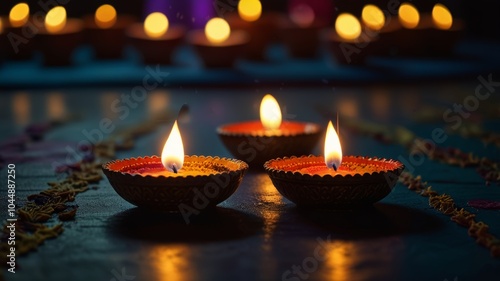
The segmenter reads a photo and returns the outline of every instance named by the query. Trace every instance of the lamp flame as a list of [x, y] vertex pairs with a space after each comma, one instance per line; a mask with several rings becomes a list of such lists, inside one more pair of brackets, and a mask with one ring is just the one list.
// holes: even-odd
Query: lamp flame
[[324, 147], [324, 153], [325, 163], [328, 169], [332, 168], [336, 171], [340, 167], [342, 160], [342, 151], [340, 141], [331, 121], [329, 121], [327, 129]]
[[10, 10], [9, 17], [9, 21], [11, 26], [16, 27], [21, 27], [26, 24], [27, 20], [28, 22], [30, 10], [28, 4], [24, 3], [18, 3]]
[[258, 20], [260, 18], [262, 11], [262, 5], [260, 1], [258, 0], [240, 0], [238, 4], [238, 11], [239, 15], [242, 19], [246, 21], [251, 22]]
[[103, 4], [105, 5], [101, 5], [96, 11], [95, 14], [95, 22], [98, 27], [106, 29], [112, 27], [115, 23], [117, 18], [117, 14], [115, 8], [112, 6], [108, 4]]
[[335, 29], [338, 35], [343, 38], [349, 40], [354, 40], [358, 38], [361, 34], [361, 26], [359, 21], [356, 17], [351, 14], [347, 13], [341, 13], [337, 18], [335, 24]]
[[453, 19], [452, 15], [445, 5], [443, 5], [438, 3], [433, 7], [432, 14], [433, 21], [435, 26], [440, 29], [446, 30], [450, 29], [453, 23]]
[[405, 28], [412, 29], [418, 26], [420, 19], [419, 11], [418, 11], [416, 7], [409, 3], [402, 3], [398, 11], [399, 20], [400, 22]]
[[161, 156], [162, 164], [168, 171], [176, 173], [182, 168], [184, 161], [184, 149], [182, 140], [178, 126], [176, 120], [168, 138], [163, 148]]
[[159, 12], [153, 12], [147, 16], [144, 22], [144, 30], [147, 35], [151, 38], [158, 38], [162, 36], [167, 32], [169, 25], [169, 23], [168, 19], [163, 13]]
[[222, 18], [217, 17], [210, 19], [207, 23], [205, 27], [205, 34], [208, 40], [212, 43], [216, 44], [221, 43], [225, 41], [229, 38], [231, 30], [229, 24]]
[[276, 99], [270, 94], [266, 94], [261, 102], [260, 109], [260, 116], [261, 122], [263, 126], [266, 130], [272, 130], [279, 129], [282, 121], [282, 116], [281, 112], [280, 107]]
[[370, 4], [366, 5], [365, 5], [362, 11], [362, 20], [365, 25], [371, 29], [376, 31], [381, 30], [385, 23], [385, 16], [383, 12], [377, 6]]
[[47, 14], [45, 18], [45, 29], [50, 33], [56, 33], [64, 29], [64, 28], [66, 24], [66, 10], [64, 7], [60, 6], [55, 6], [57, 7], [52, 8]]

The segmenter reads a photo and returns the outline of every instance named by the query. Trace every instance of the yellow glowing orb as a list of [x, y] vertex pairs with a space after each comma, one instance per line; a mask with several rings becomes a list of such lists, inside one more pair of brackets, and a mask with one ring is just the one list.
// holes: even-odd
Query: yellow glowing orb
[[420, 16], [418, 11], [415, 6], [409, 3], [402, 3], [400, 7], [398, 13], [400, 22], [405, 28], [412, 29], [418, 26], [420, 20]]
[[60, 6], [55, 6], [57, 7], [52, 8], [47, 14], [45, 18], [45, 29], [50, 33], [56, 33], [64, 29], [64, 28], [66, 24], [66, 10], [64, 7]]
[[453, 23], [453, 18], [450, 12], [447, 8], [447, 7], [443, 5], [438, 3], [433, 8], [432, 12], [432, 16], [434, 24], [437, 28], [445, 30], [450, 29]]
[[9, 19], [11, 26], [16, 27], [20, 27], [24, 25], [28, 21], [29, 17], [30, 10], [28, 4], [24, 3], [18, 3], [11, 9], [9, 15]]
[[0, 34], [3, 33], [3, 20], [0, 16]]
[[351, 14], [347, 13], [341, 13], [337, 18], [335, 24], [335, 29], [338, 35], [343, 38], [348, 40], [352, 40], [356, 39], [360, 36], [361, 32], [361, 26], [359, 21], [356, 17]]
[[144, 30], [147, 35], [152, 38], [158, 38], [165, 34], [167, 31], [169, 26], [169, 22], [167, 17], [162, 13], [158, 12], [154, 12], [147, 16], [144, 22]]
[[238, 11], [239, 15], [243, 20], [251, 22], [251, 21], [255, 21], [259, 19], [262, 12], [262, 5], [260, 1], [258, 0], [240, 0], [238, 4]]
[[117, 14], [115, 8], [112, 6], [107, 4], [103, 4], [105, 5], [102, 5], [96, 10], [95, 15], [95, 22], [98, 27], [103, 28], [108, 28], [112, 27], [115, 23], [116, 22]]
[[213, 43], [221, 43], [227, 40], [231, 32], [229, 24], [224, 19], [216, 17], [208, 21], [205, 27], [205, 34], [208, 40]]
[[362, 20], [365, 25], [371, 29], [375, 30], [379, 30], [384, 26], [385, 22], [385, 16], [383, 12], [377, 6], [370, 4], [366, 5], [365, 5], [362, 11]]

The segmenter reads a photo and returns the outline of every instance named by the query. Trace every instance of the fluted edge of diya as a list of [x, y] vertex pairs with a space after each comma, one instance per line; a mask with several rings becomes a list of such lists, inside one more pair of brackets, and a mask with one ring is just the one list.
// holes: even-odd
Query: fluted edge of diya
[[284, 121], [279, 130], [263, 130], [260, 121], [246, 121], [248, 122], [233, 123], [222, 125], [217, 128], [217, 132], [222, 142], [232, 155], [238, 159], [244, 160], [252, 168], [262, 169], [264, 163], [268, 160], [279, 157], [298, 155], [306, 155], [312, 152], [322, 135], [323, 131], [318, 124], [305, 122], [296, 122]]
[[[325, 166], [323, 156], [308, 156], [279, 158], [268, 161], [263, 165], [277, 190], [286, 198], [300, 206], [334, 208], [353, 208], [371, 205], [387, 196], [392, 190], [404, 168], [403, 164], [394, 160], [356, 156], [343, 156], [342, 161], [342, 167], [350, 173], [346, 174], [341, 173], [334, 175], [327, 173], [319, 174], [314, 172], [315, 167]], [[357, 172], [369, 170], [369, 172]]]
[[172, 60], [172, 53], [183, 43], [186, 30], [183, 26], [173, 26], [169, 27], [166, 33], [157, 38], [152, 38], [146, 35], [142, 24], [136, 23], [128, 27], [126, 31], [126, 36], [131, 45], [141, 53], [142, 57], [143, 63], [148, 64], [171, 64]]
[[[246, 163], [240, 160], [207, 156], [185, 155], [184, 165], [179, 174], [160, 175], [156, 176], [147, 174], [148, 171], [160, 170], [165, 169], [159, 156], [149, 156], [114, 160], [103, 164], [102, 169], [115, 191], [125, 200], [136, 206], [158, 211], [179, 212], [182, 205], [201, 210], [194, 201], [199, 200], [206, 202], [204, 208], [213, 207], [230, 197], [237, 189], [248, 167]], [[186, 174], [181, 174], [183, 169]]]
[[202, 61], [205, 67], [213, 68], [224, 67], [231, 67], [237, 59], [241, 58], [245, 52], [250, 40], [250, 37], [247, 32], [240, 30], [236, 30], [232, 32], [227, 40], [221, 43], [215, 44], [209, 42], [205, 35], [203, 30], [193, 30], [188, 34], [187, 39], [189, 43], [193, 46], [196, 52]]

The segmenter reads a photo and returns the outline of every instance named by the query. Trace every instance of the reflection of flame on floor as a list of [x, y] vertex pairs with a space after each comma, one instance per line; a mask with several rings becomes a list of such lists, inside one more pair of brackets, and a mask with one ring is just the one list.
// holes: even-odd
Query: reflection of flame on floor
[[154, 280], [163, 281], [174, 281], [193, 280], [198, 279], [194, 275], [196, 271], [192, 269], [189, 259], [191, 255], [191, 251], [188, 246], [174, 245], [158, 245], [153, 247], [148, 257], [152, 263], [155, 271], [156, 277]]
[[151, 117], [155, 116], [162, 112], [167, 112], [169, 103], [169, 92], [165, 90], [156, 90], [149, 93], [148, 96], [147, 100], [148, 112]]
[[347, 95], [348, 96], [341, 98], [343, 99], [338, 100], [337, 105], [332, 108], [337, 108], [337, 110], [339, 110], [340, 115], [343, 116], [351, 118], [358, 118], [359, 116], [359, 103], [354, 98], [350, 97]]
[[106, 118], [115, 119], [118, 117], [118, 112], [115, 105], [117, 104], [115, 101], [120, 100], [120, 96], [118, 92], [103, 92], [101, 96], [101, 108], [102, 116]]
[[327, 269], [330, 273], [330, 280], [351, 280], [354, 273], [353, 265], [354, 265], [353, 259], [355, 258], [356, 247], [353, 242], [345, 241], [333, 241], [329, 246], [327, 250], [325, 258], [326, 258], [325, 262]]
[[49, 118], [54, 119], [58, 119], [63, 117], [66, 112], [65, 104], [63, 95], [59, 92], [53, 92], [48, 94], [48, 96], [46, 101], [47, 111]]
[[327, 276], [326, 280], [345, 281], [364, 280], [369, 276], [384, 279], [392, 274], [390, 268], [373, 265], [382, 264], [391, 264], [398, 265], [400, 257], [394, 254], [400, 251], [400, 248], [404, 246], [400, 239], [382, 239], [377, 243], [370, 242], [366, 244], [358, 241], [333, 240], [329, 242], [323, 252], [319, 253], [325, 257], [322, 273]]
[[30, 113], [31, 106], [31, 102], [29, 97], [27, 93], [22, 92], [18, 92], [20, 93], [17, 93], [13, 96], [12, 105], [14, 117], [15, 121], [17, 125], [25, 125], [29, 123], [31, 118]]
[[278, 208], [272, 206], [279, 206], [284, 204], [283, 199], [272, 183], [270, 179], [267, 174], [261, 174], [259, 175], [255, 175], [255, 186], [258, 186], [259, 188], [256, 192], [256, 196], [258, 200], [259, 204], [266, 205], [261, 208], [261, 215], [264, 220], [264, 240], [266, 243], [263, 247], [271, 246], [266, 242], [269, 242], [275, 228], [280, 217]]
[[391, 100], [390, 93], [387, 89], [381, 88], [374, 88], [370, 96], [371, 97], [370, 101], [371, 109], [375, 117], [382, 121], [387, 121], [390, 119], [391, 109]]

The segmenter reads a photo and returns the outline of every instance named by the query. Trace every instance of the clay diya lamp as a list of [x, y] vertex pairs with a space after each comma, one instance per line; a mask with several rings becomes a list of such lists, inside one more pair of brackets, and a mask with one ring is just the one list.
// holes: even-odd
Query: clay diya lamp
[[453, 54], [453, 49], [456, 44], [464, 34], [465, 25], [462, 20], [453, 18], [451, 13], [446, 6], [438, 3], [433, 7], [432, 14], [432, 25], [433, 27], [430, 31], [430, 54], [438, 56], [449, 56]]
[[233, 156], [246, 162], [254, 169], [262, 169], [264, 162], [277, 157], [308, 154], [312, 152], [320, 139], [322, 130], [319, 125], [313, 123], [289, 121], [282, 121], [280, 109], [276, 100], [270, 95], [266, 95], [261, 102], [260, 111], [261, 121], [250, 121], [227, 124], [221, 126], [217, 128], [217, 132], [225, 147], [230, 151]]
[[183, 41], [185, 33], [185, 29], [180, 26], [174, 26], [170, 27], [168, 19], [165, 15], [159, 12], [154, 12], [147, 16], [143, 24], [138, 23], [130, 26], [127, 30], [126, 34], [132, 46], [133, 46], [141, 53], [144, 64], [171, 64], [172, 60], [172, 54]]
[[397, 42], [397, 55], [408, 56], [418, 56], [427, 55], [430, 37], [431, 19], [427, 17], [422, 17], [416, 7], [409, 3], [402, 3], [398, 10], [398, 21], [402, 27], [394, 32], [390, 33], [392, 37], [391, 41]]
[[66, 19], [66, 11], [64, 7], [60, 6], [56, 6], [49, 11], [45, 17], [44, 28], [40, 30], [40, 31], [36, 38], [38, 43], [38, 46], [44, 57], [43, 62], [45, 66], [64, 66], [72, 64], [72, 55], [74, 51], [80, 44], [83, 40], [83, 21], [78, 19]]
[[379, 38], [370, 44], [372, 44], [372, 55], [390, 55], [397, 52], [397, 48], [400, 39], [397, 36], [398, 32], [402, 27], [398, 20], [391, 19], [387, 22], [383, 11], [375, 5], [371, 4], [368, 4], [363, 7], [361, 17], [364, 32], [373, 38]]
[[397, 17], [391, 17], [386, 21], [384, 14], [377, 6], [369, 4], [364, 6], [362, 13], [362, 19], [365, 29], [373, 33], [378, 33], [379, 40], [374, 41], [373, 55], [386, 55], [390, 56], [401, 55], [409, 55], [411, 56], [425, 54], [427, 47], [429, 31], [429, 22], [422, 19], [419, 12], [416, 7], [409, 3], [402, 3], [399, 8]]
[[273, 159], [266, 162], [264, 166], [274, 185], [283, 196], [299, 206], [314, 208], [358, 208], [371, 205], [387, 196], [392, 190], [405, 166], [398, 161], [354, 156], [342, 156], [340, 142], [330, 121], [328, 126], [325, 144], [325, 156], [307, 156]]
[[123, 53], [123, 49], [126, 43], [125, 29], [136, 21], [133, 16], [118, 15], [114, 7], [108, 4], [104, 4], [99, 7], [93, 16], [88, 16], [84, 18], [85, 32], [86, 39], [91, 46], [93, 47], [96, 59], [118, 59], [122, 57]]
[[7, 59], [16, 60], [27, 60], [32, 59], [34, 50], [34, 43], [32, 39], [36, 34], [37, 29], [30, 17], [30, 10], [27, 3], [18, 3], [10, 9], [8, 20], [3, 21], [3, 32], [0, 36], [4, 38], [5, 45], [2, 51]]
[[323, 33], [323, 39], [327, 44], [336, 61], [341, 64], [364, 64], [366, 57], [372, 55], [376, 45], [372, 43], [379, 39], [377, 37], [372, 35], [372, 33], [364, 31], [358, 19], [351, 14], [343, 13], [337, 17], [335, 24], [335, 30], [331, 31], [327, 31]]
[[281, 17], [278, 22], [278, 32], [283, 43], [287, 48], [290, 56], [300, 58], [313, 58], [317, 56], [320, 43], [319, 34], [320, 30], [325, 26], [319, 22], [315, 21], [314, 11], [308, 5], [299, 5], [290, 11], [289, 17]]
[[155, 156], [150, 156], [117, 160], [106, 163], [102, 168], [111, 185], [122, 198], [134, 205], [139, 207], [156, 211], [191, 213], [195, 214], [213, 207], [230, 197], [238, 187], [248, 167], [243, 161], [231, 159], [207, 156], [185, 156], [180, 133], [176, 122], [165, 144], [161, 157]]
[[238, 13], [229, 14], [226, 18], [229, 24], [233, 30], [242, 30], [249, 34], [250, 40], [246, 52], [245, 58], [252, 60], [261, 61], [266, 59], [265, 55], [268, 45], [272, 42], [277, 30], [277, 23], [280, 16], [275, 13], [262, 13], [262, 6], [259, 0], [242, 0], [238, 2], [238, 8], [237, 6]]
[[224, 19], [215, 17], [208, 21], [204, 30], [197, 30], [191, 31], [188, 35], [188, 43], [193, 46], [196, 52], [202, 61], [205, 67], [231, 67], [235, 62], [244, 53], [249, 41], [249, 37], [247, 33], [239, 30], [231, 31], [230, 27]]

